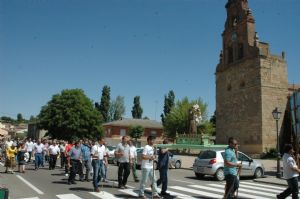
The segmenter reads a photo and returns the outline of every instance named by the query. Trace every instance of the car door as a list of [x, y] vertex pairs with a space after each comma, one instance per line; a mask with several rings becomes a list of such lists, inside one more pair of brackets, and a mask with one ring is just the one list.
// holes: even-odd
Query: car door
[[252, 169], [252, 159], [247, 156], [243, 153], [242, 152], [238, 152], [238, 162], [242, 164], [242, 167], [240, 175], [243, 176], [251, 176], [253, 172]]

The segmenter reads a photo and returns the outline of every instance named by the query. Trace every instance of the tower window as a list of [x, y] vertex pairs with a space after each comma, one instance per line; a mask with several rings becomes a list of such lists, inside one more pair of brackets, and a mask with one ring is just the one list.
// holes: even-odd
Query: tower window
[[232, 63], [233, 61], [233, 48], [232, 47], [228, 47], [228, 63]]
[[244, 44], [240, 43], [238, 45], [238, 59], [242, 59], [244, 56], [244, 52], [243, 45]]

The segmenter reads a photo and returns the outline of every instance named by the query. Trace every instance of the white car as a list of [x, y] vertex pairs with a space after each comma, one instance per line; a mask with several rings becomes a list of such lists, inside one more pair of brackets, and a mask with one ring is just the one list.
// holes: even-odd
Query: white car
[[[225, 152], [224, 150], [215, 151], [211, 150], [203, 150], [205, 151], [201, 151], [197, 158], [195, 160], [193, 166], [193, 170], [197, 178], [201, 179], [205, 175], [209, 175], [214, 176], [217, 180], [221, 181], [225, 178], [223, 169], [224, 167], [224, 157], [223, 159]], [[264, 176], [265, 169], [264, 168], [263, 164], [259, 162], [254, 160], [245, 154], [239, 151], [238, 154], [238, 163], [242, 163], [242, 167], [241, 171], [240, 176], [252, 176], [256, 178], [259, 178]]]

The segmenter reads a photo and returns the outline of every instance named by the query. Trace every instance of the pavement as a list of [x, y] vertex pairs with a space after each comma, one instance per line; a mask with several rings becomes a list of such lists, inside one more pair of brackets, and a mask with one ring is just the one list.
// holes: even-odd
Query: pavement
[[[276, 178], [277, 165], [276, 158], [275, 160], [265, 159], [255, 159], [255, 160], [260, 162], [263, 163], [263, 164], [265, 168], [265, 176], [262, 178], [253, 179], [254, 182], [257, 182], [271, 184], [283, 186], [287, 186], [287, 183], [285, 179], [281, 178]], [[191, 169], [192, 171], [192, 166], [196, 157], [197, 156], [188, 156], [178, 155], [178, 157], [180, 157], [182, 161], [182, 168], [185, 169]], [[282, 165], [282, 161], [280, 164]], [[300, 188], [300, 184], [299, 182], [299, 186]]]

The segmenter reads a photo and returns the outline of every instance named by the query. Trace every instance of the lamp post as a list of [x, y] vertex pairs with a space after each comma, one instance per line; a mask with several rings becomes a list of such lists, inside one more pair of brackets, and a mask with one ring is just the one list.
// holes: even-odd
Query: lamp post
[[279, 137], [278, 122], [279, 118], [280, 120], [281, 113], [278, 109], [277, 106], [272, 112], [273, 117], [276, 121], [276, 125], [277, 137], [277, 147], [276, 145], [277, 153], [277, 171], [276, 176], [277, 178], [281, 178], [280, 167], [280, 159], [279, 144]]

